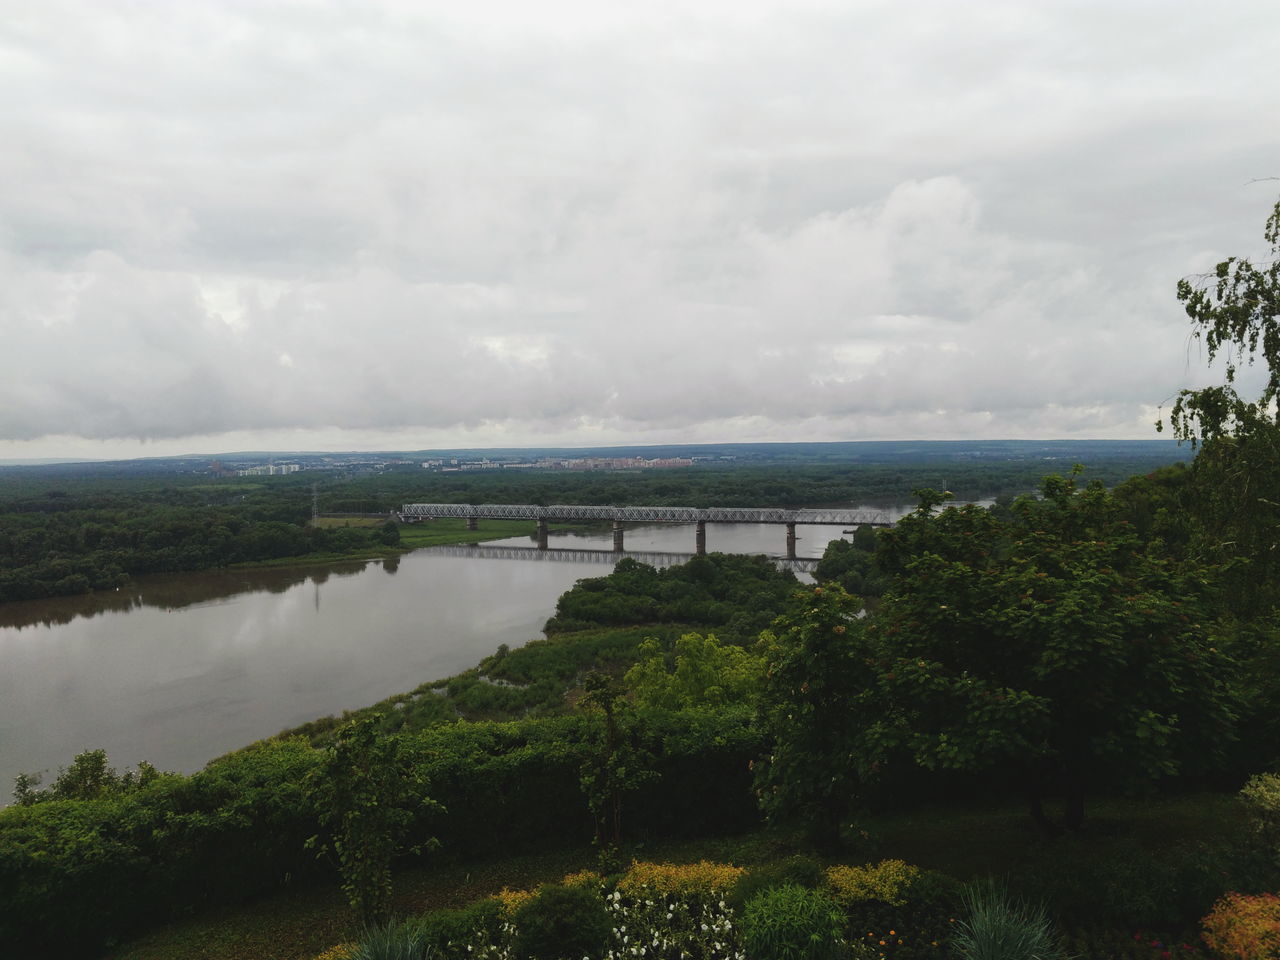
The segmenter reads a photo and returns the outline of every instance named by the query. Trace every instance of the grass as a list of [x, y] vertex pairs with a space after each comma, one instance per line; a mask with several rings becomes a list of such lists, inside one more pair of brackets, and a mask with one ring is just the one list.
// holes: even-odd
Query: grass
[[[1117, 798], [1095, 802], [1085, 836], [1045, 841], [1032, 828], [1021, 808], [1010, 805], [988, 808], [925, 808], [869, 820], [866, 825], [874, 839], [867, 848], [841, 857], [841, 862], [860, 863], [895, 857], [963, 879], [1008, 874], [1051, 853], [1054, 844], [1073, 843], [1095, 857], [1131, 855], [1134, 844], [1155, 854], [1175, 844], [1206, 840], [1228, 840], [1241, 836], [1238, 806], [1231, 795], [1201, 794], [1146, 800]], [[238, 908], [228, 908], [165, 926], [108, 955], [108, 960], [307, 960], [354, 935], [354, 919], [334, 887], [289, 890]], [[593, 850], [583, 847], [458, 866], [425, 866], [397, 872], [395, 910], [404, 915], [463, 905], [507, 887], [523, 890], [594, 865]], [[703, 859], [749, 865], [780, 859], [802, 849], [796, 835], [763, 829], [746, 835], [637, 846], [629, 853], [637, 858], [659, 862], [691, 862]]]

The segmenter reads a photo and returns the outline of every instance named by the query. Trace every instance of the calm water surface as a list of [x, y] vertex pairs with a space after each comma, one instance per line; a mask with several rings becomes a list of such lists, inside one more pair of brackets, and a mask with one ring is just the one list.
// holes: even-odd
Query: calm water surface
[[[559, 596], [580, 578], [607, 574], [607, 564], [441, 556], [427, 548], [384, 563], [146, 577], [115, 593], [0, 605], [0, 805], [7, 802], [17, 772], [55, 771], [83, 749], [105, 748], [117, 769], [146, 759], [162, 769], [191, 772], [220, 754], [314, 718], [362, 706], [467, 669], [504, 642], [513, 647], [538, 637]], [[708, 524], [707, 550], [778, 555], [785, 553], [784, 527], [771, 525]], [[627, 529], [627, 550], [693, 553], [694, 531], [690, 525], [657, 525]], [[798, 554], [815, 558], [842, 531], [836, 526], [801, 526]], [[610, 550], [611, 533], [552, 536], [551, 548]], [[518, 538], [488, 544], [531, 547], [532, 539]]]

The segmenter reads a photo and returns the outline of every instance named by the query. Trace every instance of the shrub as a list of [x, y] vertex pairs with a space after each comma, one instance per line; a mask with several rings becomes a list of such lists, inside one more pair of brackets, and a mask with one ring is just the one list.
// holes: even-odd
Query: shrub
[[825, 875], [828, 887], [837, 902], [846, 907], [859, 901], [874, 900], [901, 907], [906, 904], [909, 890], [921, 874], [921, 869], [899, 860], [886, 860], [876, 865], [856, 866], [835, 866], [828, 868]]
[[564, 957], [602, 958], [612, 934], [612, 927], [607, 910], [597, 891], [584, 886], [568, 886], [555, 884], [542, 887], [536, 896], [518, 908], [514, 916], [516, 930], [514, 948], [517, 956], [534, 960], [557, 960]]
[[965, 960], [1048, 960], [1065, 957], [1062, 948], [1042, 903], [1033, 904], [1024, 900], [1012, 898], [1002, 884], [990, 881], [973, 884], [965, 890], [964, 900], [967, 916], [959, 922], [952, 943], [954, 952]]
[[1204, 940], [1213, 952], [1230, 960], [1273, 960], [1280, 955], [1280, 895], [1264, 894], [1254, 896], [1232, 893], [1219, 900], [1210, 914], [1204, 918]]
[[492, 897], [500, 906], [505, 915], [510, 916], [517, 910], [536, 895], [534, 891], [524, 890], [512, 890], [504, 886], [499, 892]]
[[815, 888], [820, 885], [822, 876], [822, 865], [811, 857], [798, 854], [776, 861], [752, 866], [744, 872], [731, 892], [729, 902], [736, 910], [741, 911], [747, 903], [761, 893], [790, 883], [807, 888]]
[[606, 900], [615, 930], [611, 958], [640, 955], [658, 960], [724, 960], [728, 957], [742, 958], [733, 914], [724, 900], [711, 895], [687, 893], [660, 894], [643, 885], [634, 896], [626, 896], [616, 889]]
[[834, 960], [848, 949], [843, 936], [845, 916], [836, 903], [824, 893], [789, 883], [760, 893], [747, 904], [743, 920], [743, 942], [746, 954], [754, 960]]
[[[475, 952], [475, 948], [504, 941], [504, 926], [512, 911], [507, 909], [502, 901], [496, 898], [489, 898], [464, 907], [433, 911], [411, 921], [425, 944], [438, 955], [452, 956]], [[525, 899], [532, 899], [532, 894], [527, 894]]]
[[743, 868], [704, 861], [691, 864], [659, 864], [635, 861], [618, 882], [617, 888], [623, 895], [634, 896], [649, 892], [665, 895], [723, 895], [733, 889], [744, 872]]
[[1280, 773], [1264, 773], [1252, 777], [1240, 792], [1241, 799], [1246, 806], [1252, 824], [1261, 844], [1280, 867]]
[[951, 938], [962, 897], [962, 885], [952, 878], [936, 871], [925, 871], [897, 859], [863, 867], [839, 866], [828, 868], [825, 877], [833, 897], [845, 910], [848, 918], [850, 938], [872, 946], [880, 956], [900, 960], [932, 960], [944, 952]]
[[573, 887], [582, 886], [592, 889], [600, 889], [604, 884], [604, 877], [596, 871], [584, 870], [573, 874], [566, 875], [562, 881], [564, 885]]

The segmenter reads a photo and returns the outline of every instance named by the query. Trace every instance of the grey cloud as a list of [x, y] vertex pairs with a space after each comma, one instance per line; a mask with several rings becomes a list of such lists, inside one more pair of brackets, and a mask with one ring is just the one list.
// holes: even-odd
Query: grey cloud
[[0, 26], [0, 81], [12, 92], [0, 162], [0, 446], [51, 436], [152, 439], [332, 430], [487, 442], [921, 436], [1147, 435], [1152, 407], [1204, 374], [1171, 291], [1178, 274], [1255, 239], [1272, 195], [1243, 181], [1272, 173], [1279, 122], [1266, 83], [1273, 65], [1256, 37], [1278, 18], [1261, 2], [1168, 18], [1142, 5], [993, 3], [980, 6], [799, 3], [678, 6], [322, 4], [304, 7], [212, 2], [115, 8], [52, 2]]

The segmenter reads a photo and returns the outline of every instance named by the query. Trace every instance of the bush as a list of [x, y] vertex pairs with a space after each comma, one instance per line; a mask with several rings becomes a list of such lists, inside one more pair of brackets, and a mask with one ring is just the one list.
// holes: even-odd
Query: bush
[[826, 871], [826, 881], [836, 901], [845, 907], [861, 901], [874, 900], [897, 906], [906, 905], [908, 892], [920, 875], [921, 869], [899, 860], [886, 860], [876, 865], [856, 866], [833, 866]]
[[1230, 960], [1273, 960], [1280, 955], [1280, 896], [1269, 894], [1253, 896], [1231, 893], [1221, 899], [1204, 919], [1204, 940], [1213, 952]]
[[845, 917], [838, 905], [824, 893], [789, 883], [760, 893], [747, 904], [743, 920], [743, 941], [746, 955], [754, 960], [833, 960], [848, 951], [843, 935]]
[[586, 886], [568, 886], [556, 884], [543, 886], [535, 897], [517, 909], [514, 916], [516, 930], [514, 947], [516, 956], [533, 960], [558, 960], [565, 957], [600, 958], [605, 953], [612, 935], [612, 927], [607, 910], [597, 891]]
[[897, 960], [932, 960], [946, 951], [962, 899], [962, 885], [952, 878], [936, 871], [927, 871], [898, 860], [888, 860], [875, 865], [830, 867], [824, 876], [833, 898], [846, 910], [850, 939], [860, 941], [875, 949], [879, 955]]
[[503, 926], [507, 913], [502, 902], [493, 897], [464, 907], [434, 911], [417, 918], [412, 922], [424, 943], [438, 955], [451, 956], [474, 952], [468, 949], [503, 940]]
[[811, 857], [798, 854], [784, 859], [750, 867], [742, 875], [730, 893], [729, 902], [737, 911], [743, 910], [746, 904], [765, 891], [775, 889], [789, 883], [811, 889], [820, 886], [822, 875], [821, 863]]
[[745, 872], [742, 868], [726, 864], [713, 863], [705, 860], [697, 863], [677, 865], [634, 862], [618, 882], [617, 889], [625, 896], [638, 896], [647, 892], [662, 895], [713, 895], [722, 896], [733, 890]]
[[967, 916], [959, 922], [952, 943], [954, 952], [964, 960], [1049, 960], [1065, 956], [1043, 905], [1012, 898], [1003, 884], [989, 881], [975, 884], [966, 889], [964, 900]]
[[634, 888], [631, 896], [616, 890], [606, 898], [615, 931], [613, 956], [635, 955], [638, 950], [644, 956], [666, 960], [722, 960], [726, 957], [741, 956], [735, 918], [725, 901], [711, 892], [659, 893], [646, 884]]
[[1252, 777], [1240, 792], [1241, 799], [1246, 806], [1250, 820], [1260, 843], [1276, 865], [1280, 867], [1280, 773], [1264, 773]]

